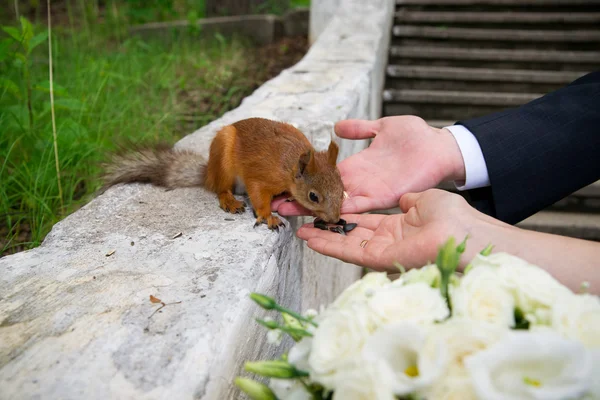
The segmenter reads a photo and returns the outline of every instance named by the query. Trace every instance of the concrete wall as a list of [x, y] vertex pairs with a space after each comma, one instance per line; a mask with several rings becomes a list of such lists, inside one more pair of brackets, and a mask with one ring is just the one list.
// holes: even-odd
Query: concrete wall
[[[39, 248], [0, 259], [0, 399], [236, 399], [239, 395], [231, 385], [244, 360], [266, 358], [283, 350], [265, 343], [265, 332], [253, 320], [261, 312], [247, 297], [253, 291], [270, 294], [292, 308], [303, 310], [326, 303], [360, 275], [359, 268], [317, 255], [295, 237], [294, 232], [307, 218], [289, 218], [286, 229], [271, 233], [264, 225], [255, 229], [251, 210], [242, 215], [229, 215], [220, 210], [215, 195], [198, 188], [168, 191], [148, 185], [133, 184], [113, 188], [58, 224]], [[236, 109], [178, 142], [177, 146], [207, 153], [212, 137], [221, 126], [246, 117], [259, 116], [296, 123], [319, 150], [328, 147], [334, 121], [350, 118], [376, 118], [380, 95], [380, 77], [383, 72], [393, 7], [393, 0], [345, 0], [304, 59], [258, 89]], [[362, 142], [341, 142], [340, 160], [367, 146]], [[150, 294], [170, 304], [153, 314], [160, 305], [149, 302]]]
[[345, 3], [341, 0], [311, 0], [309, 27], [309, 43], [314, 43], [331, 21], [336, 14], [339, 7]]

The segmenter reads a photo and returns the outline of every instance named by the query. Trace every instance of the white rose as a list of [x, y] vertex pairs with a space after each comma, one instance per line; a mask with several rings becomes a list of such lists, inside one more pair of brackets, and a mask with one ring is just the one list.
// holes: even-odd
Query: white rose
[[508, 329], [489, 323], [457, 317], [453, 318], [441, 324], [433, 325], [430, 330], [424, 346], [421, 352], [424, 357], [433, 359], [438, 351], [440, 341], [447, 354], [446, 367], [441, 378], [433, 382], [431, 386], [418, 392], [427, 399], [460, 400], [477, 399], [464, 363], [465, 358], [491, 346], [499, 340], [507, 333]]
[[333, 400], [397, 400], [392, 391], [392, 386], [393, 374], [386, 363], [381, 360], [376, 360], [366, 363], [364, 363], [358, 368], [349, 369], [340, 371], [333, 396]]
[[513, 331], [495, 345], [465, 359], [465, 365], [472, 379], [473, 386], [479, 397], [488, 400], [497, 400], [512, 399], [516, 400], [527, 399], [553, 400], [579, 398], [587, 393], [591, 385], [593, 360], [591, 352], [579, 343], [564, 338], [555, 332], [543, 331], [534, 332], [522, 331]]
[[361, 349], [368, 336], [374, 328], [371, 318], [365, 305], [354, 304], [334, 313], [330, 313], [319, 323], [319, 327], [315, 330], [312, 340], [312, 346], [308, 361], [310, 368], [311, 378], [327, 387], [331, 387], [336, 378], [335, 374], [340, 369], [355, 365], [359, 362]]
[[418, 392], [421, 395], [426, 399], [437, 400], [478, 400], [471, 383], [471, 380], [466, 376], [460, 376], [448, 375], [440, 379], [431, 389]]
[[518, 257], [511, 255], [507, 253], [500, 252], [498, 253], [493, 253], [487, 256], [479, 254], [475, 255], [470, 263], [472, 266], [472, 271], [481, 266], [486, 266], [496, 268], [506, 265], [511, 265], [516, 267], [529, 265], [528, 262]]
[[588, 294], [571, 294], [559, 298], [552, 307], [552, 328], [567, 338], [582, 342], [586, 346], [592, 348], [600, 348], [600, 299], [596, 296]]
[[558, 297], [571, 293], [569, 289], [561, 284], [546, 271], [520, 258], [504, 253], [495, 253], [488, 256], [477, 255], [472, 262], [474, 268], [484, 265], [497, 269], [499, 281], [511, 291], [515, 299], [516, 304], [531, 322], [544, 324], [549, 322], [550, 317], [549, 310]]
[[439, 320], [443, 320], [450, 314], [446, 303], [439, 291], [422, 282], [418, 282], [410, 285], [397, 287], [390, 287], [378, 290], [368, 301], [368, 305], [374, 314], [378, 316], [382, 323], [390, 323], [398, 321], [408, 321], [418, 323], [431, 323]]
[[512, 328], [515, 324], [514, 312], [515, 308], [515, 301], [512, 295], [499, 281], [497, 269], [486, 266], [481, 266], [473, 270], [463, 277], [459, 286], [451, 292], [451, 299], [453, 311], [453, 315], [464, 317]]
[[288, 362], [294, 365], [301, 370], [308, 371], [309, 369], [308, 358], [310, 354], [312, 347], [312, 337], [304, 337], [298, 342], [289, 350], [287, 358]]
[[463, 362], [465, 358], [480, 351], [489, 347], [497, 342], [509, 332], [508, 329], [484, 322], [456, 317], [453, 318], [443, 323], [432, 326], [423, 349], [423, 356], [431, 359], [435, 358], [435, 354], [438, 350], [438, 341], [442, 342], [448, 354], [447, 370], [446, 375], [465, 376], [467, 375]]
[[[600, 379], [596, 379], [598, 378], [592, 380], [589, 392], [587, 394], [584, 398], [586, 400], [596, 400], [600, 399]], [[594, 377], [600, 376], [600, 349], [593, 349], [591, 351], [593, 363], [593, 371], [592, 373]]]
[[439, 287], [441, 275], [439, 270], [435, 264], [431, 264], [420, 268], [414, 268], [404, 273], [396, 280], [392, 284], [392, 286], [401, 286], [415, 283], [419, 282], [423, 282], [433, 287]]
[[268, 386], [270, 387], [279, 400], [312, 400], [313, 398], [312, 394], [308, 392], [303, 384], [299, 380], [285, 379], [278, 379], [272, 378]]
[[428, 331], [422, 326], [405, 322], [400, 322], [383, 326], [368, 339], [363, 348], [363, 357], [366, 364], [379, 360], [385, 361], [394, 375], [392, 386], [393, 392], [397, 395], [406, 395], [429, 386], [442, 374], [446, 361], [446, 355], [445, 348], [438, 342], [433, 359], [424, 355], [422, 351]]
[[367, 300], [368, 297], [373, 294], [374, 291], [390, 283], [390, 279], [387, 277], [387, 273], [383, 272], [380, 273], [372, 272], [366, 274], [363, 278], [355, 282], [343, 291], [336, 299], [332, 305], [333, 308], [343, 308], [355, 302], [361, 303]]

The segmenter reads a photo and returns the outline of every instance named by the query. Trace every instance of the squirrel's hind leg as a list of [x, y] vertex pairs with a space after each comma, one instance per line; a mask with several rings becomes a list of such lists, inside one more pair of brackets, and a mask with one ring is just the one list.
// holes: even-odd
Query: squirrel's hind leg
[[220, 207], [225, 211], [231, 213], [243, 213], [245, 210], [245, 203], [234, 198], [232, 191], [236, 184], [237, 177], [235, 172], [232, 167], [233, 163], [233, 148], [235, 141], [236, 129], [232, 126], [227, 126], [218, 132], [211, 145], [209, 159], [207, 165], [205, 185], [207, 189], [217, 193]]

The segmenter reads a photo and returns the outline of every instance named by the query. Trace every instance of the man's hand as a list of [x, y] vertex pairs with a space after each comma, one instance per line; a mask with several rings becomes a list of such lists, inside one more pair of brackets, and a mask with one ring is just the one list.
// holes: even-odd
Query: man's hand
[[498, 229], [508, 230], [515, 229], [475, 210], [459, 195], [436, 189], [432, 189], [421, 193], [410, 193], [403, 196], [399, 203], [403, 214], [389, 215], [365, 214], [361, 215], [353, 214], [341, 216], [349, 223], [358, 223], [357, 227], [350, 232], [346, 236], [312, 227], [312, 224], [306, 224], [297, 231], [298, 237], [307, 241], [308, 247], [322, 254], [340, 259], [340, 260], [376, 270], [390, 272], [398, 272], [394, 266], [395, 261], [407, 268], [420, 267], [430, 262], [434, 262], [440, 246], [452, 235], [459, 242], [469, 233], [470, 237], [465, 258], [469, 259], [478, 251], [483, 249], [494, 238]]
[[[457, 143], [449, 131], [431, 127], [421, 118], [414, 116], [397, 116], [383, 118], [375, 121], [355, 120], [342, 121], [336, 124], [335, 131], [338, 136], [353, 140], [374, 138], [371, 145], [366, 149], [340, 162], [338, 166], [348, 197], [342, 205], [342, 213], [360, 213], [368, 211], [388, 209], [396, 206], [400, 197], [407, 192], [419, 192], [433, 187], [446, 180], [464, 180], [465, 175], [463, 159]], [[282, 199], [276, 199], [271, 207], [282, 215], [311, 215], [295, 202], [286, 202]]]

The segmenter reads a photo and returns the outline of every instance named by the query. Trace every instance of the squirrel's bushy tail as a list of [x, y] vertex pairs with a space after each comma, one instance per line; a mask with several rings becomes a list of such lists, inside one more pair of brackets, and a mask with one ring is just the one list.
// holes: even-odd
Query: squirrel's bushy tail
[[203, 186], [205, 179], [206, 161], [200, 154], [187, 150], [178, 150], [163, 145], [152, 148], [140, 149], [119, 155], [113, 156], [112, 161], [105, 166], [105, 173], [104, 178], [105, 188], [119, 183], [146, 182], [172, 189], [173, 188], [195, 186]]

